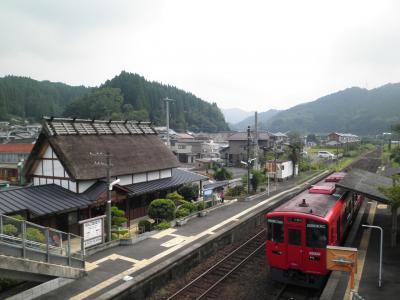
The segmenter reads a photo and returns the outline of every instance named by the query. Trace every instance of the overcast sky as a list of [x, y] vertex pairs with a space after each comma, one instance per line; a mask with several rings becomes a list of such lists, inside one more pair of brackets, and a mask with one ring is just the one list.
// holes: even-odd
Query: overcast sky
[[147, 79], [177, 86], [223, 108], [238, 107], [243, 109], [264, 111], [271, 108], [284, 109], [351, 86], [372, 88], [391, 82], [400, 82], [400, 1], [369, 0], [301, 1], [253, 1], [191, 0], [174, 1], [131, 0], [123, 1], [77, 0], [39, 1], [0, 0], [0, 76], [12, 74], [31, 77], [40, 80], [59, 81], [74, 85], [96, 86], [118, 74], [123, 70], [140, 74]]

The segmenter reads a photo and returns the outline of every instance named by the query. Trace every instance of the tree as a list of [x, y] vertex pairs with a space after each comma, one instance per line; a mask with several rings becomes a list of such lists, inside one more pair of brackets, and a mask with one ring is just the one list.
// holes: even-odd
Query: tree
[[260, 171], [254, 170], [252, 170], [251, 173], [252, 175], [250, 180], [253, 190], [254, 194], [255, 193], [260, 185], [266, 181], [266, 175]]
[[180, 194], [187, 200], [196, 200], [199, 194], [199, 188], [197, 185], [193, 184], [186, 184], [184, 185], [178, 189], [179, 194]]
[[297, 142], [286, 145], [290, 148], [290, 150], [288, 156], [292, 163], [292, 177], [296, 176], [295, 175], [295, 172], [296, 166], [298, 163], [300, 159], [301, 144]]
[[389, 203], [391, 207], [392, 217], [391, 243], [391, 247], [396, 247], [397, 233], [397, 214], [398, 208], [400, 205], [400, 185], [398, 185], [398, 181], [400, 178], [399, 176], [393, 176], [393, 186], [389, 187], [383, 186], [378, 187], [378, 190], [382, 192], [389, 200]]
[[213, 174], [214, 179], [218, 181], [229, 180], [233, 178], [233, 174], [225, 168], [223, 167], [222, 166], [219, 170], [218, 168], [216, 172], [215, 170], [214, 176]]
[[396, 148], [392, 150], [390, 155], [390, 159], [391, 159], [395, 162], [399, 164], [400, 164], [400, 148]]
[[121, 93], [120, 89], [114, 88], [102, 88], [93, 90], [88, 94], [86, 94], [78, 98], [67, 105], [64, 115], [83, 118], [110, 119], [117, 114], [121, 114], [121, 106], [123, 102], [123, 97]]
[[172, 200], [166, 199], [155, 199], [150, 203], [149, 207], [148, 214], [152, 219], [156, 220], [157, 223], [163, 220], [173, 220], [175, 216], [175, 204]]

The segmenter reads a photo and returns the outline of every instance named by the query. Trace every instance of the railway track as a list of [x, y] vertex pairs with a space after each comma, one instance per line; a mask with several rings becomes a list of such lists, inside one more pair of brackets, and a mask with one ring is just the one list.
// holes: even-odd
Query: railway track
[[265, 231], [264, 229], [259, 232], [212, 267], [200, 275], [185, 286], [166, 299], [217, 299], [219, 295], [215, 291], [216, 287], [218, 286], [250, 258], [256, 254], [259, 250], [264, 249], [265, 243]]
[[274, 299], [275, 300], [315, 300], [319, 299], [318, 295], [319, 291], [314, 290], [307, 288], [302, 287], [288, 284], [284, 284], [280, 289]]

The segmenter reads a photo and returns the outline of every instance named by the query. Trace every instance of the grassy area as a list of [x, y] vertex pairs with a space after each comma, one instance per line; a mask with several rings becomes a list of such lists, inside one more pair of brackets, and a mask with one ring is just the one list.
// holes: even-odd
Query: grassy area
[[336, 155], [337, 153], [337, 149], [339, 154], [344, 152], [342, 148], [339, 147], [338, 149], [335, 147], [313, 147], [308, 149], [308, 154], [316, 154], [320, 151], [326, 151], [331, 152], [331, 153]]

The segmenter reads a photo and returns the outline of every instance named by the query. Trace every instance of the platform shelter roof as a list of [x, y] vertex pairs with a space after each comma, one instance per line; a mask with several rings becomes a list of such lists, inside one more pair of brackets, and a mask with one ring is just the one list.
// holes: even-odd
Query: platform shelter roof
[[392, 186], [393, 183], [391, 178], [379, 175], [374, 173], [359, 169], [354, 169], [348, 173], [343, 179], [336, 183], [336, 186], [341, 188], [355, 192], [361, 194], [370, 199], [375, 200], [379, 202], [388, 203], [389, 199], [382, 193], [377, 189], [381, 186], [385, 186], [387, 187]]

